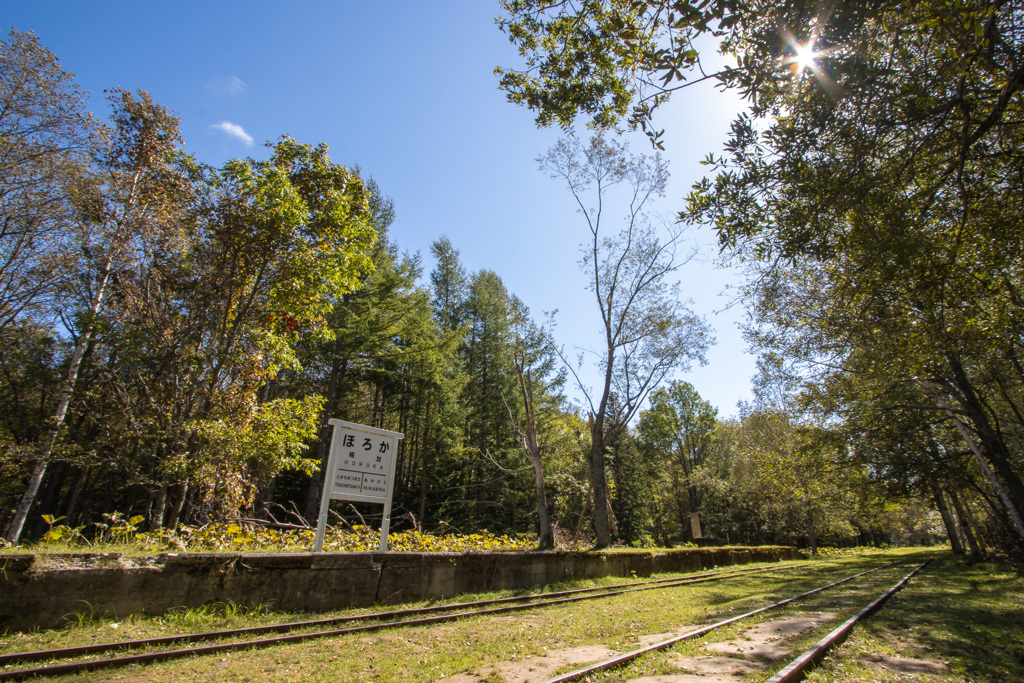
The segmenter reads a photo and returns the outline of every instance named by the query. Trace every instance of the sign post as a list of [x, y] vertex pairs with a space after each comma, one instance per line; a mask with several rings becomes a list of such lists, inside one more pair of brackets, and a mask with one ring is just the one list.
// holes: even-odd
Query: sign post
[[696, 512], [690, 514], [691, 530], [692, 536], [694, 540], [698, 540], [702, 538], [702, 533], [700, 519], [700, 512]]
[[322, 552], [330, 500], [347, 500], [361, 502], [383, 503], [384, 509], [380, 538], [380, 551], [386, 551], [390, 521], [391, 507], [398, 440], [404, 438], [404, 434], [332, 419], [328, 422], [334, 427], [331, 441], [313, 552]]

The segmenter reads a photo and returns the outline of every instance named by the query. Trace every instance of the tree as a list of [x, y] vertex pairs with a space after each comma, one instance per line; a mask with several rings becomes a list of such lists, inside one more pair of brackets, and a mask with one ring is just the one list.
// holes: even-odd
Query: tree
[[697, 513], [701, 510], [701, 493], [694, 477], [695, 470], [702, 465], [711, 447], [711, 437], [717, 421], [717, 410], [700, 396], [690, 383], [673, 381], [668, 387], [656, 390], [651, 396], [649, 409], [641, 413], [638, 429], [640, 438], [645, 447], [656, 452], [668, 461], [668, 469], [680, 530], [688, 529], [690, 515]]
[[425, 302], [423, 294], [414, 283], [421, 273], [418, 258], [399, 256], [396, 246], [388, 239], [387, 230], [394, 218], [394, 203], [382, 193], [378, 185], [371, 179], [366, 182], [370, 219], [378, 237], [371, 253], [373, 268], [363, 274], [359, 286], [335, 291], [332, 308], [326, 319], [327, 334], [309, 329], [299, 341], [299, 358], [302, 368], [290, 377], [286, 374], [276, 388], [287, 394], [316, 394], [324, 397], [315, 457], [321, 465], [309, 482], [304, 510], [306, 519], [311, 520], [316, 517], [320, 502], [332, 431], [329, 420], [335, 417], [357, 421], [354, 407], [350, 406], [359, 383], [368, 381], [382, 358], [399, 356], [408, 352], [401, 341], [409, 336], [410, 329], [420, 325]]
[[[325, 319], [334, 300], [358, 286], [372, 265], [367, 254], [375, 241], [365, 186], [355, 173], [330, 161], [326, 145], [308, 146], [286, 137], [275, 144], [268, 160], [235, 159], [216, 170], [179, 156], [175, 162], [189, 181], [190, 192], [175, 233], [183, 238], [178, 249], [151, 249], [148, 263], [117, 278], [111, 303], [103, 371], [106, 381], [124, 388], [116, 392], [135, 425], [133, 440], [146, 455], [157, 494], [151, 525], [176, 524], [187, 492], [198, 487], [208, 499], [228, 481], [266, 481], [277, 466], [227, 458], [219, 468], [204, 466], [228, 450], [211, 443], [246, 442], [245, 430], [274, 411], [266, 383], [297, 365], [295, 346], [301, 334], [329, 335]], [[233, 438], [225, 432], [233, 428], [240, 432]]]
[[0, 42], [0, 332], [24, 315], [46, 316], [50, 311], [59, 262], [65, 250], [74, 246], [68, 226], [73, 221], [72, 208], [67, 200], [66, 190], [83, 171], [87, 154], [97, 142], [95, 125], [85, 110], [85, 99], [70, 74], [62, 70], [56, 58], [30, 33], [22, 33], [12, 29], [7, 41]]
[[243, 509], [253, 505], [259, 490], [286, 468], [311, 474], [320, 464], [316, 459], [303, 457], [318, 429], [323, 397], [313, 396], [303, 400], [277, 399], [253, 406], [246, 414], [235, 413], [227, 417], [213, 420], [199, 420], [193, 423], [194, 430], [211, 454], [202, 460], [197, 473], [199, 480], [210, 482], [209, 505], [220, 518], [238, 516]]
[[469, 281], [465, 269], [459, 261], [459, 252], [451, 243], [447, 237], [441, 237], [431, 245], [431, 252], [437, 262], [430, 276], [432, 292], [432, 303], [439, 326], [443, 329], [455, 329], [461, 326], [464, 321], [464, 309]]
[[[774, 283], [753, 293], [782, 314], [766, 316], [774, 330], [764, 337], [787, 353], [818, 344], [817, 357], [850, 371], [870, 363], [891, 368], [890, 383], [920, 384], [921, 409], [963, 424], [1007, 494], [1009, 513], [1024, 506], [1021, 470], [1010, 433], [1021, 434], [1021, 401], [1019, 288], [1024, 269], [1024, 246], [1018, 226], [1023, 207], [1020, 117], [1024, 79], [1020, 66], [1024, 43], [1017, 4], [977, 2], [953, 12], [940, 3], [919, 3], [910, 10], [887, 3], [870, 3], [858, 15], [845, 8], [833, 16], [789, 15], [787, 24], [819, 54], [812, 68], [778, 78], [787, 67], [771, 56], [778, 42], [764, 22], [754, 22], [732, 42], [752, 58], [748, 73], [753, 118], [738, 121], [716, 180], [703, 182], [691, 199], [692, 215], [717, 223], [722, 244], [757, 263], [755, 278]], [[815, 315], [788, 316], [784, 298], [807, 300], [811, 285], [817, 290]], [[756, 133], [759, 118], [777, 117], [775, 123]], [[780, 256], [790, 263], [763, 278]]]
[[64, 422], [85, 353], [92, 344], [112, 279], [138, 253], [141, 242], [167, 229], [174, 214], [174, 197], [180, 190], [181, 178], [171, 167], [170, 155], [179, 140], [177, 120], [142, 92], [137, 100], [127, 92], [117, 91], [110, 96], [115, 106], [109, 142], [96, 161], [96, 170], [93, 176], [80, 181], [72, 199], [79, 215], [77, 227], [84, 257], [69, 293], [79, 297], [77, 320], [67, 321], [76, 340], [42, 453], [35, 464], [6, 535], [8, 542], [17, 543], [30, 508], [38, 491]]
[[[538, 160], [543, 171], [566, 184], [587, 224], [589, 235], [582, 247], [581, 267], [589, 276], [588, 286], [600, 311], [602, 342], [596, 361], [604, 379], [596, 391], [585, 385], [574, 368], [574, 376], [587, 401], [592, 439], [589, 463], [597, 546], [602, 547], [611, 544], [610, 502], [605, 471], [605, 451], [641, 407], [648, 395], [667, 375], [687, 368], [692, 360], [703, 361], [703, 354], [711, 339], [708, 325], [687, 308], [672, 277], [690, 258], [679, 253], [685, 236], [678, 226], [666, 226], [663, 239], [646, 214], [652, 199], [663, 194], [669, 172], [660, 157], [629, 156], [627, 147], [595, 135], [586, 147], [576, 140], [561, 140]], [[615, 235], [603, 223], [606, 202], [611, 201], [616, 186], [622, 186], [625, 226]], [[614, 423], [606, 423], [613, 393], [620, 415]]]
[[520, 392], [514, 366], [515, 350], [512, 328], [512, 300], [500, 277], [492, 271], [481, 270], [471, 276], [464, 306], [466, 333], [459, 351], [467, 378], [462, 401], [465, 411], [465, 443], [469, 458], [467, 474], [477, 521], [491, 528], [505, 516], [510, 526], [514, 526], [520, 493], [517, 486], [509, 485], [509, 479], [516, 476], [518, 460], [514, 455], [520, 448], [508, 417], [510, 408], [519, 417], [518, 402], [509, 400]]
[[539, 420], [543, 406], [539, 408], [538, 403], [548, 397], [552, 386], [560, 386], [564, 379], [564, 373], [555, 373], [556, 356], [553, 352], [553, 343], [547, 330], [539, 328], [530, 320], [528, 308], [514, 296], [511, 301], [512, 331], [515, 337], [513, 353], [513, 363], [519, 387], [519, 397], [522, 402], [522, 419], [519, 425], [510, 407], [509, 414], [515, 425], [515, 435], [534, 471], [538, 525], [538, 550], [546, 550], [554, 547], [554, 538], [545, 485], [543, 464], [544, 456]]

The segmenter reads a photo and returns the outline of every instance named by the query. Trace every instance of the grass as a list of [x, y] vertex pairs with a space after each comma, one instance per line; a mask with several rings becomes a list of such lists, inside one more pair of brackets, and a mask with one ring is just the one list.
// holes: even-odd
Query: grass
[[[871, 617], [859, 623], [847, 641], [826, 658], [822, 665], [805, 679], [808, 683], [891, 683], [911, 681], [938, 683], [1010, 683], [1024, 680], [1024, 577], [1006, 565], [994, 563], [969, 564], [949, 553], [943, 553]], [[796, 608], [789, 608], [760, 617], [757, 621], [779, 618], [798, 609], [833, 611], [837, 617], [787, 644], [793, 653], [762, 672], [744, 675], [744, 683], [760, 683], [864, 606], [869, 599], [848, 589], [826, 592]], [[735, 626], [712, 633], [698, 641], [680, 643], [669, 653], [659, 653], [621, 670], [593, 677], [594, 681], [625, 681], [644, 676], [680, 674], [680, 670], [672, 664], [672, 657], [700, 657], [704, 643], [734, 640], [743, 628]], [[854, 582], [862, 586], [870, 583], [877, 594], [907, 573], [906, 567], [882, 571]]]
[[[486, 677], [493, 663], [529, 660], [553, 651], [587, 645], [601, 645], [620, 650], [636, 649], [640, 634], [659, 633], [745, 611], [771, 601], [764, 594], [791, 595], [880, 562], [879, 557], [846, 559], [840, 562], [811, 562], [803, 579], [781, 571], [736, 578], [721, 582], [637, 593], [589, 602], [561, 605], [516, 614], [473, 618], [438, 626], [384, 631], [370, 635], [326, 639], [214, 657], [200, 657], [150, 666], [75, 676], [74, 680], [174, 681], [178, 683], [212, 680], [230, 681], [259, 680], [282, 681], [435, 681], [459, 672], [475, 671]], [[186, 617], [132, 618], [117, 622], [100, 619], [72, 625], [64, 630], [12, 635], [0, 639], [0, 650], [9, 651], [71, 646], [76, 644], [250, 625], [287, 620], [286, 614], [241, 614], [227, 609], [204, 614], [193, 611]], [[610, 577], [581, 583], [583, 587], [624, 582], [621, 578]], [[473, 598], [503, 597], [511, 592]]]
[[[893, 553], [811, 562], [801, 576], [781, 571], [732, 578], [725, 581], [644, 592], [505, 615], [478, 617], [447, 624], [330, 639], [76, 676], [74, 681], [304, 681], [436, 681], [458, 673], [476, 672], [476, 680], [500, 683], [496, 663], [527, 662], [558, 650], [598, 645], [621, 651], [637, 649], [641, 635], [662, 633], [739, 614], [893, 559], [924, 561], [921, 553]], [[915, 681], [986, 683], [1024, 681], [1024, 578], [1005, 566], [993, 563], [969, 565], [948, 553], [943, 553], [870, 619], [858, 625], [850, 639], [807, 679], [812, 683], [835, 683]], [[64, 629], [0, 636], [0, 651], [25, 650], [272, 623], [298, 618], [294, 615], [243, 610], [227, 605], [177, 612], [155, 618], [133, 617], [116, 622], [84, 612]], [[877, 572], [851, 583], [872, 588], [858, 593], [849, 586], [820, 594], [798, 609], [835, 611], [836, 618], [791, 645], [797, 653], [817, 640], [873, 597], [908, 572], [907, 565]], [[745, 626], [734, 626], [693, 641], [679, 644], [669, 653], [653, 654], [628, 667], [595, 677], [595, 681], [623, 681], [640, 676], [678, 674], [673, 657], [699, 655], [706, 644], [740, 637]], [[919, 659], [946, 667], [938, 673], [907, 668], [900, 671], [873, 669], [866, 662], [885, 657]], [[556, 586], [549, 589], [597, 586], [625, 582], [620, 578], [609, 578]], [[446, 603], [526, 593], [518, 590], [479, 596], [459, 596]], [[760, 622], [786, 615], [787, 609], [763, 614]], [[749, 683], [764, 681], [771, 672], [747, 676]], [[363, 613], [369, 610], [348, 610], [331, 615]]]
[[[949, 554], [944, 554], [929, 566], [922, 575], [887, 604], [883, 610], [866, 622], [807, 680], [812, 683], [850, 683], [864, 681], [899, 681], [914, 680], [944, 682], [1001, 683], [1024, 680], [1024, 577], [1004, 565], [992, 563], [969, 564]], [[880, 671], [867, 663], [880, 656], [918, 659], [946, 666], [944, 672], [907, 671]]]
[[[699, 638], [680, 642], [668, 650], [651, 654], [619, 670], [595, 676], [594, 681], [628, 681], [642, 676], [679, 675], [682, 671], [673, 662], [710, 656], [727, 657], [728, 653], [712, 652], [707, 646], [714, 643], [743, 642], [745, 630], [767, 622], [811, 612], [827, 612], [834, 617], [801, 636], [780, 642], [781, 646], [794, 654], [784, 657], [763, 671], [746, 674], [742, 680], [757, 683], [766, 680], [790, 660], [855, 613], [869, 600], [889, 587], [907, 572], [907, 565], [883, 569], [780, 609], [772, 610], [740, 623], [717, 629]], [[776, 595], [778, 599], [795, 595], [819, 586], [834, 578], [835, 570], [830, 570], [808, 578], [789, 582]], [[753, 601], [738, 601], [717, 616], [726, 617], [758, 607]], [[841, 572], [843, 576], [870, 568], [864, 563], [843, 562]], [[891, 558], [915, 561], [924, 561], [920, 556], [904, 555]], [[879, 565], [877, 558], [871, 565]]]

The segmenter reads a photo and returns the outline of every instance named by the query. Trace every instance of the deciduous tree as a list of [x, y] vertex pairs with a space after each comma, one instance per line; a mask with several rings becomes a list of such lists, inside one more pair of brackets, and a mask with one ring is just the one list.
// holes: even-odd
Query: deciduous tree
[[54, 55], [41, 45], [35, 35], [12, 29], [6, 41], [0, 42], [0, 332], [24, 314], [33, 314], [48, 323], [61, 258], [66, 249], [79, 247], [71, 238], [70, 226], [75, 216], [66, 191], [83, 172], [87, 157], [96, 143], [97, 128], [85, 108], [85, 98], [70, 74], [63, 70]]
[[8, 542], [16, 543], [45, 473], [74, 393], [83, 358], [93, 342], [111, 283], [120, 269], [130, 269], [132, 261], [147, 250], [145, 245], [173, 233], [174, 219], [179, 216], [174, 200], [184, 186], [183, 180], [173, 167], [171, 155], [179, 141], [177, 120], [143, 93], [137, 98], [124, 91], [116, 91], [110, 96], [114, 107], [107, 144], [97, 154], [91, 175], [78, 181], [71, 196], [77, 213], [76, 230], [83, 254], [73, 272], [68, 272], [62, 302], [75, 317], [66, 321], [75, 340], [66, 375], [41, 453], [37, 459], [6, 535]]
[[[597, 388], [588, 387], [574, 368], [574, 376], [587, 401], [591, 434], [590, 479], [594, 503], [594, 521], [597, 545], [602, 547], [611, 544], [610, 502], [605, 467], [605, 451], [632, 419], [652, 390], [669, 374], [686, 370], [693, 359], [703, 362], [705, 348], [712, 341], [707, 324], [687, 308], [673, 275], [693, 256], [685, 251], [684, 232], [677, 226], [666, 226], [660, 233], [648, 215], [653, 199], [663, 194], [668, 175], [665, 163], [660, 157], [631, 156], [623, 145], [595, 135], [586, 146], [576, 140], [561, 140], [538, 160], [543, 171], [566, 184], [587, 226], [588, 237], [582, 246], [581, 267], [588, 276], [588, 287], [600, 313], [601, 346], [595, 350], [597, 366], [604, 377]], [[606, 204], [621, 200], [623, 227], [617, 231], [607, 226]], [[612, 396], [620, 408], [618, 418], [612, 423], [607, 420]]]
[[680, 530], [684, 531], [690, 528], [689, 515], [701, 512], [701, 493], [694, 476], [696, 469], [702, 465], [711, 447], [711, 437], [717, 421], [717, 410], [699, 395], [691, 384], [675, 380], [667, 387], [656, 390], [651, 396], [649, 409], [641, 413], [638, 430], [643, 447], [658, 454], [660, 461], [665, 463]]

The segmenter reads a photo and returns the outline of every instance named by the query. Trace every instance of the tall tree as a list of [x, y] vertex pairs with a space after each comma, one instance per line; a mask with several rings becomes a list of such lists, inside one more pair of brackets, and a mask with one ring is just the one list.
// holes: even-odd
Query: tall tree
[[[498, 524], [503, 516], [510, 524], [517, 514], [518, 487], [508, 485], [506, 478], [512, 474], [516, 460], [512, 454], [519, 449], [508, 416], [509, 399], [519, 393], [514, 366], [515, 349], [513, 345], [511, 299], [500, 277], [492, 271], [482, 270], [471, 276], [465, 306], [467, 330], [461, 350], [467, 380], [463, 395], [463, 404], [466, 410], [465, 441], [471, 455], [468, 472], [474, 495], [477, 521], [489, 527]], [[518, 419], [520, 413], [517, 402], [512, 404]]]
[[[631, 420], [651, 392], [668, 374], [686, 370], [693, 359], [703, 362], [705, 348], [713, 341], [706, 323], [690, 311], [679, 297], [679, 285], [672, 277], [693, 255], [684, 252], [684, 232], [676, 226], [667, 226], [659, 233], [647, 214], [655, 197], [663, 195], [669, 172], [661, 156], [630, 155], [626, 146], [595, 135], [585, 147], [579, 140], [561, 140], [538, 160], [543, 171], [566, 184], [583, 217], [589, 234], [582, 247], [581, 267], [588, 276], [588, 285], [600, 313], [602, 342], [596, 362], [604, 378], [596, 390], [586, 386], [574, 368], [576, 381], [587, 400], [591, 433], [590, 482], [593, 491], [596, 543], [600, 548], [611, 544], [610, 502], [605, 467], [605, 451]], [[613, 202], [617, 191], [621, 191], [624, 225], [617, 233], [605, 224], [606, 203]], [[619, 407], [619, 420], [607, 421], [613, 394]]]
[[459, 252], [451, 243], [447, 237], [441, 237], [431, 245], [431, 252], [437, 262], [430, 275], [432, 295], [432, 304], [438, 324], [444, 329], [455, 329], [464, 323], [464, 307], [468, 292], [469, 279], [463, 266], [459, 260]]
[[[186, 215], [194, 229], [193, 240], [165, 263], [158, 259], [129, 287], [122, 277], [117, 287], [118, 324], [131, 348], [150, 348], [136, 357], [136, 366], [124, 368], [134, 381], [124, 380], [124, 372], [111, 369], [135, 390], [142, 408], [160, 406], [145, 422], [157, 426], [151, 440], [161, 475], [158, 485], [172, 488], [175, 502], [166, 522], [174, 523], [189, 479], [210, 489], [222, 486], [216, 477], [244, 478], [241, 469], [203, 466], [219, 452], [197, 427], [221, 443], [244, 442], [253, 423], [282, 424], [274, 415], [302, 413], [289, 403], [258, 405], [260, 389], [278, 373], [296, 366], [295, 346], [301, 333], [327, 335], [326, 318], [335, 299], [358, 287], [372, 264], [367, 254], [376, 240], [364, 184], [354, 172], [329, 160], [326, 145], [308, 146], [286, 137], [275, 143], [269, 160], [234, 159], [219, 169], [205, 168], [183, 158], [179, 163], [188, 171], [194, 193]], [[277, 472], [276, 463], [234, 460], [257, 479]], [[156, 366], [141, 375], [136, 370], [150, 361]], [[280, 449], [277, 464], [291, 457]], [[232, 438], [225, 430], [234, 427], [241, 433]], [[312, 410], [311, 398], [302, 410]]]
[[112, 129], [109, 133], [109, 143], [96, 159], [94, 176], [79, 183], [74, 199], [79, 215], [78, 228], [84, 257], [69, 294], [78, 297], [76, 305], [77, 320], [69, 320], [75, 340], [65, 379], [42, 451], [34, 466], [6, 535], [8, 542], [16, 543], [47, 468], [74, 392], [83, 358], [93, 341], [111, 282], [119, 268], [123, 268], [144, 249], [143, 243], [169, 231], [175, 216], [174, 198], [181, 191], [182, 179], [171, 167], [171, 154], [179, 141], [177, 120], [143, 93], [137, 99], [127, 92], [117, 90], [111, 97], [114, 107]]
[[311, 330], [302, 336], [299, 346], [301, 370], [289, 379], [288, 374], [278, 388], [286, 392], [321, 394], [325, 399], [320, 418], [320, 429], [315, 458], [320, 464], [319, 471], [310, 479], [304, 511], [307, 520], [316, 518], [325, 475], [331, 434], [330, 418], [367, 420], [365, 415], [357, 415], [355, 409], [345, 407], [346, 402], [352, 401], [358, 383], [366, 380], [379, 358], [402, 353], [398, 340], [406, 336], [406, 327], [417, 324], [417, 310], [425, 303], [414, 282], [420, 273], [419, 259], [399, 256], [396, 246], [387, 238], [387, 230], [394, 218], [394, 205], [372, 179], [367, 181], [369, 218], [379, 238], [371, 253], [373, 268], [362, 275], [359, 287], [335, 291], [332, 308], [326, 319], [328, 334]]
[[69, 226], [73, 221], [73, 210], [67, 199], [67, 189], [82, 174], [86, 159], [96, 140], [97, 128], [85, 109], [85, 98], [73, 80], [73, 76], [63, 70], [54, 55], [41, 45], [35, 35], [11, 29], [7, 41], [0, 42], [0, 332], [25, 313], [45, 314], [53, 303], [54, 286], [61, 256], [65, 250], [74, 246]]
[[516, 437], [522, 446], [527, 459], [533, 467], [535, 478], [535, 491], [538, 520], [538, 550], [554, 548], [554, 537], [545, 484], [544, 471], [545, 441], [540, 422], [544, 412], [550, 413], [551, 405], [546, 412], [542, 402], [551, 400], [550, 391], [564, 382], [564, 372], [559, 373], [554, 370], [557, 359], [553, 349], [553, 342], [547, 330], [537, 327], [529, 317], [529, 310], [518, 298], [512, 297], [511, 303], [512, 331], [515, 337], [513, 353], [513, 364], [518, 381], [519, 397], [522, 403], [521, 423], [515, 420], [513, 411], [509, 407], [509, 418], [514, 420]]

